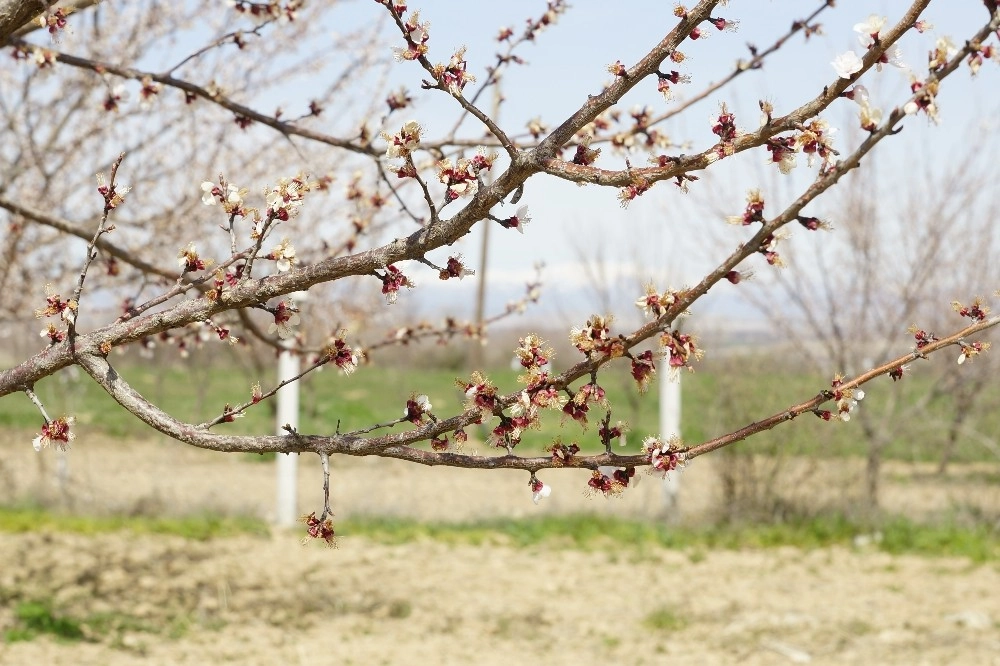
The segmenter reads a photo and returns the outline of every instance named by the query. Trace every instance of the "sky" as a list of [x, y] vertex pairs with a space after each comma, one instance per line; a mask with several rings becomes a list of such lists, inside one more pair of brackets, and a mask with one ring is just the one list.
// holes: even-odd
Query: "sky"
[[[539, 174], [528, 181], [521, 203], [528, 206], [532, 220], [524, 234], [490, 224], [490, 249], [485, 268], [490, 313], [520, 295], [538, 263], [545, 263], [543, 304], [537, 311], [564, 324], [603, 308], [597, 284], [610, 285], [604, 300], [636, 299], [650, 279], [661, 289], [691, 285], [749, 235], [749, 230], [725, 225], [724, 217], [741, 213], [748, 188], [764, 187], [772, 215], [808, 186], [818, 171], [802, 160], [789, 177], [765, 164], [766, 152], [760, 149], [714, 164], [685, 195], [669, 182], [661, 183], [623, 210], [614, 188], [584, 187]], [[509, 135], [523, 134], [526, 123], [534, 117], [553, 128], [611, 80], [606, 66], [617, 60], [631, 67], [675, 25], [674, 3], [648, 0], [618, 0], [613, 3], [578, 0], [557, 21], [515, 52], [528, 64], [507, 69], [501, 87], [505, 100], [497, 120]], [[735, 113], [738, 127], [751, 132], [759, 126], [758, 99], [769, 100], [780, 115], [814, 97], [837, 78], [830, 61], [847, 50], [863, 53], [853, 26], [875, 13], [895, 23], [911, 3], [898, 0], [839, 0], [817, 19], [823, 31], [807, 40], [796, 34], [758, 70], [745, 73], [734, 83], [659, 126], [676, 143], [690, 146], [674, 152], [698, 152], [716, 143], [710, 129], [722, 102]], [[987, 63], [974, 81], [965, 67], [944, 83], [939, 99], [942, 124], [933, 126], [923, 115], [906, 119], [903, 138], [885, 140], [867, 162], [865, 174], [885, 184], [885, 199], [912, 196], [900, 182], [917, 165], [935, 163], [946, 169], [969, 141], [993, 141], [998, 128], [1000, 65]], [[714, 15], [740, 23], [737, 32], [706, 31], [710, 37], [681, 45], [686, 58], [676, 69], [691, 76], [691, 83], [675, 86], [675, 100], [665, 101], [651, 80], [640, 83], [618, 106], [625, 113], [634, 106], [648, 106], [655, 115], [665, 112], [732, 71], [737, 59], [748, 56], [748, 42], [764, 49], [824, 3], [819, 0], [733, 0]], [[457, 3], [450, 0], [428, 0], [408, 4], [430, 23], [429, 60], [445, 63], [457, 47], [465, 46], [469, 71], [482, 80], [498, 49], [495, 34], [508, 25], [518, 34], [526, 19], [543, 13], [545, 0]], [[405, 295], [418, 310], [471, 317], [477, 281], [485, 274], [480, 249], [484, 224], [454, 246], [434, 252], [430, 258], [442, 265], [450, 254], [460, 253], [478, 276], [441, 282], [431, 270], [416, 265], [410, 273], [419, 287]], [[412, 107], [390, 117], [389, 131], [410, 119], [418, 120], [429, 139], [449, 131], [459, 110], [449, 94], [419, 90], [426, 73], [415, 63], [403, 61], [389, 67], [385, 81], [358, 80], [355, 91], [382, 83], [387, 91], [406, 86], [416, 100]], [[900, 44], [904, 61], [920, 74], [935, 38], [946, 34], [959, 43], [988, 20], [984, 7], [976, 0], [933, 0], [925, 16], [935, 27], [924, 35], [909, 33]], [[343, 0], [325, 15], [322, 31], [335, 41], [363, 26], [382, 25], [382, 50], [386, 59], [402, 40], [383, 7], [371, 0]], [[890, 67], [865, 76], [874, 106], [890, 108], [909, 96], [909, 71]], [[261, 111], [302, 109], [326, 81], [318, 79], [277, 88], [275, 97], [251, 102]], [[698, 304], [699, 314], [750, 317], [756, 312], [727, 284]], [[846, 153], [858, 140], [856, 104], [839, 99], [823, 117], [840, 130], [836, 146]], [[837, 211], [828, 193], [805, 211], [837, 225]], [[318, 129], [346, 135], [345, 118], [332, 110], [316, 120]], [[212, 40], [205, 27], [172, 47], [187, 53]], [[624, 159], [606, 147], [598, 166], [621, 169]], [[213, 173], [239, 173], [239, 165], [220, 163]], [[799, 232], [791, 243], [828, 242]], [[473, 122], [462, 125], [467, 138], [483, 135]], [[512, 216], [515, 206], [509, 204], [493, 210], [498, 217]], [[280, 164], [280, 176], [296, 172], [301, 165]], [[213, 29], [231, 30], [227, 13]], [[760, 275], [772, 269], [760, 262], [749, 266]], [[648, 156], [635, 152], [631, 161], [642, 165]], [[166, 49], [163, 62], [176, 62], [176, 54]], [[256, 132], [271, 132], [257, 127], [245, 139], [252, 144]], [[479, 106], [489, 109], [491, 95], [487, 92]], [[317, 44], [300, 43], [302, 55]], [[164, 64], [138, 63], [154, 71]]]
[[[601, 255], [609, 273], [638, 286], [646, 279], [655, 278], [661, 288], [692, 283], [743, 238], [734, 228], [728, 240], [721, 212], [741, 213], [747, 188], [775, 181], [776, 168], [765, 166], [763, 150], [711, 169], [687, 196], [670, 183], [662, 183], [623, 211], [612, 188], [583, 187], [541, 175], [529, 180], [522, 202], [528, 205], [533, 220], [523, 235], [492, 225], [487, 271], [493, 308], [517, 293], [537, 262], [545, 263], [546, 298], [553, 313], [571, 313], [595, 303], [582, 262]], [[629, 67], [660, 40], [674, 23], [673, 3], [621, 0], [614, 3], [576, 1], [556, 23], [517, 51], [529, 65], [511, 68], [504, 76], [500, 125], [510, 133], [520, 133], [529, 119], [538, 117], [550, 127], [559, 123], [610, 79], [606, 66], [618, 59]], [[735, 112], [738, 126], [751, 131], [759, 125], [758, 99], [770, 99], [779, 115], [814, 97], [836, 75], [830, 62], [846, 50], [863, 51], [852, 28], [873, 12], [897, 21], [909, 2], [841, 0], [821, 15], [822, 33], [807, 40], [797, 34], [760, 69], [744, 74], [736, 83], [694, 106], [663, 127], [675, 142], [691, 142], [692, 153], [714, 144], [710, 123], [723, 101]], [[763, 49], [821, 4], [807, 1], [745, 0], [717, 10], [716, 15], [740, 22], [737, 33], [711, 32], [710, 38], [682, 44], [687, 59], [678, 69], [693, 76], [690, 84], [676, 87], [676, 101], [667, 103], [655, 90], [655, 81], [644, 82], [623, 101], [621, 109], [648, 104], [657, 114], [729, 73], [750, 42]], [[904, 140], [885, 141], [878, 149], [878, 168], [891, 175], [905, 174], [914, 159], [950, 159], [955, 146], [969, 138], [997, 132], [998, 67], [986, 64], [975, 81], [965, 69], [946, 80], [940, 95], [942, 124], [934, 126], [921, 116], [907, 119]], [[517, 0], [501, 3], [465, 4], [459, 12], [454, 2], [432, 1], [408, 5], [430, 23], [430, 61], [447, 61], [455, 47], [466, 45], [469, 70], [481, 79], [496, 50], [495, 36], [501, 26], [519, 27], [545, 5], [539, 0]], [[903, 60], [918, 73], [926, 70], [926, 53], [938, 36], [947, 35], [959, 43], [988, 20], [981, 2], [936, 2], [924, 15], [935, 27], [924, 35], [909, 33], [901, 44]], [[454, 122], [454, 102], [441, 93], [418, 91], [423, 72], [415, 63], [400, 62], [391, 69], [389, 84], [421, 93], [407, 117], [419, 120], [429, 138], [448, 130]], [[888, 67], [863, 79], [876, 106], [889, 107], [907, 99], [909, 71]], [[474, 279], [460, 285], [425, 280], [419, 297], [430, 302], [470, 302]], [[836, 146], [846, 149], [856, 141], [856, 105], [841, 99], [825, 117], [842, 132]], [[798, 166], [778, 187], [776, 204], [797, 195], [817, 174], [800, 157]], [[371, 2], [354, 2], [342, 9], [346, 26], [375, 19], [381, 8]], [[472, 267], [480, 267], [480, 228], [457, 245]], [[724, 295], [714, 308], [729, 313], [741, 306]], [[826, 214], [821, 200], [808, 209], [817, 215]], [[608, 157], [598, 165], [620, 164], [620, 158]], [[397, 36], [387, 28], [387, 48]], [[494, 212], [513, 215], [512, 205]], [[468, 124], [469, 136], [477, 136], [479, 129]], [[646, 156], [638, 152], [632, 159], [641, 164]], [[489, 107], [489, 94], [480, 105]]]

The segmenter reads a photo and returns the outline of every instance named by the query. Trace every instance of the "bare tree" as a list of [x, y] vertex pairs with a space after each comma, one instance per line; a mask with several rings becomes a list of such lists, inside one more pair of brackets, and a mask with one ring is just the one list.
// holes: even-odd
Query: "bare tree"
[[[12, 214], [13, 232], [7, 236], [7, 287], [20, 295], [4, 307], [11, 318], [26, 319], [33, 307], [51, 323], [42, 333], [49, 346], [0, 374], [0, 398], [19, 391], [35, 402], [45, 422], [35, 446], [65, 446], [72, 434], [70, 417], [51, 417], [32, 390], [36, 381], [77, 364], [123, 408], [153, 428], [185, 444], [223, 452], [308, 452], [317, 454], [324, 470], [324, 509], [308, 518], [310, 535], [330, 540], [329, 459], [332, 454], [384, 456], [428, 465], [524, 469], [537, 499], [547, 492], [537, 473], [545, 468], [572, 467], [593, 469], [590, 488], [608, 495], [623, 491], [639, 466], [663, 475], [688, 461], [810, 412], [826, 419], [852, 414], [863, 385], [949, 346], [972, 358], [986, 348], [970, 337], [1000, 322], [977, 305], [962, 310], [972, 323], [941, 336], [919, 335], [914, 348], [886, 358], [869, 370], [833, 380], [828, 390], [699, 445], [648, 437], [638, 455], [615, 455], [610, 444], [618, 436], [598, 378], [607, 364], [627, 363], [640, 386], [663, 364], [675, 372], [694, 366], [702, 351], [695, 336], [676, 327], [676, 320], [720, 282], [736, 282], [753, 256], [778, 265], [786, 251], [779, 232], [787, 225], [822, 226], [806, 209], [916, 114], [936, 118], [937, 98], [957, 70], [993, 59], [996, 47], [987, 43], [1000, 24], [994, 14], [968, 29], [961, 46], [931, 38], [929, 65], [906, 94], [878, 111], [873, 100], [862, 115], [863, 138], [836, 146], [822, 112], [861, 92], [857, 82], [891, 60], [901, 37], [927, 29], [921, 17], [931, 0], [916, 0], [892, 23], [875, 15], [857, 26], [864, 52], [839, 55], [794, 108], [780, 110], [762, 99], [763, 120], [756, 129], [743, 129], [725, 103], [713, 117], [711, 141], [683, 151], [662, 132], [664, 122], [757, 68], [796, 35], [811, 36], [831, 3], [823, 2], [765, 49], [751, 48], [726, 77], [666, 109], [618, 110], [627, 94], [640, 87], [659, 91], [667, 101], [697, 78], [681, 48], [714, 32], [721, 42], [737, 27], [717, 0], [674, 9], [671, 29], [636, 62], [610, 64], [611, 83], [547, 129], [539, 121], [515, 135], [479, 107], [480, 95], [496, 83], [501, 72], [523, 61], [518, 52], [567, 11], [563, 0], [553, 0], [520, 30], [502, 29], [498, 53], [477, 86], [463, 47], [441, 63], [430, 60], [431, 25], [401, 0], [381, 0], [381, 17], [396, 31], [394, 53], [422, 92], [394, 91], [384, 98], [354, 74], [384, 63], [371, 30], [335, 44], [316, 32], [324, 5], [238, 0], [232, 10], [103, 4], [85, 9], [87, 40], [46, 43], [42, 31], [7, 38], [7, 46], [21, 63], [4, 86], [9, 130], [19, 138], [3, 148], [6, 187], [0, 205]], [[524, 230], [536, 175], [613, 189], [624, 207], [665, 181], [687, 189], [705, 169], [747, 157], [765, 157], [784, 173], [799, 157], [819, 161], [815, 179], [790, 205], [768, 217], [763, 196], [752, 197], [742, 218], [757, 230], [690, 287], [642, 293], [646, 323], [621, 331], [597, 314], [569, 334], [581, 358], [558, 374], [548, 372], [545, 344], [526, 334], [516, 351], [527, 371], [522, 388], [505, 393], [479, 372], [463, 383], [467, 404], [459, 414], [435, 414], [424, 395], [399, 406], [405, 416], [350, 432], [227, 435], [224, 425], [273, 395], [278, 387], [254, 390], [204, 423], [184, 423], [137, 392], [110, 361], [113, 349], [163, 335], [182, 336], [207, 331], [224, 343], [237, 337], [294, 338], [303, 318], [287, 295], [343, 282], [354, 293], [371, 290], [392, 304], [425, 268], [441, 279], [461, 278], [471, 271], [447, 248], [480, 224], [496, 224], [510, 233]], [[602, 454], [582, 455], [565, 447], [542, 457], [517, 455], [515, 445], [549, 411], [579, 421], [598, 420]], [[331, 363], [349, 375], [372, 348], [333, 329], [322, 344], [302, 339], [298, 350], [309, 358], [302, 375]], [[437, 138], [399, 114], [417, 94], [445, 97], [456, 111], [456, 124]], [[314, 78], [322, 65], [334, 83], [291, 111], [273, 108], [273, 92], [297, 76]], [[154, 64], [159, 45], [183, 25], [209, 25], [215, 34], [179, 61]], [[488, 422], [500, 456], [456, 451], [469, 425]], [[362, 169], [338, 198], [323, 164], [332, 154], [343, 168]], [[160, 110], [155, 117], [125, 110], [123, 83]], [[58, 34], [67, 22], [64, 9], [48, 8], [36, 24]], [[98, 296], [132, 292], [121, 311], [108, 315]], [[312, 175], [276, 171], [287, 160], [311, 165]], [[207, 180], [192, 198], [191, 174], [222, 173]], [[68, 234], [88, 240], [82, 256], [62, 240]], [[40, 303], [36, 287], [47, 281], [61, 283]], [[82, 174], [104, 171], [94, 195]], [[448, 335], [449, 324], [412, 335]], [[94, 207], [101, 209], [96, 223], [77, 212]], [[413, 428], [385, 434], [376, 431], [408, 422]], [[235, 168], [240, 159], [253, 162], [260, 171]], [[130, 266], [130, 274], [118, 279], [114, 264]], [[86, 121], [92, 129], [79, 134], [68, 130]]]
[[[990, 259], [996, 238], [992, 226], [996, 205], [989, 193], [988, 153], [972, 143], [957, 167], [942, 174], [932, 164], [892, 187], [894, 197], [885, 197], [875, 178], [853, 174], [827, 203], [840, 212], [831, 242], [815, 243], [790, 256], [788, 270], [775, 272], [771, 288], [746, 293], [816, 372], [854, 372], [861, 366], [888, 361], [908, 327], [918, 322], [929, 330], [947, 326], [947, 317], [938, 304], [975, 291], [979, 285], [995, 283], [999, 276]], [[898, 386], [884, 394], [886, 399], [859, 411], [856, 419], [867, 447], [866, 505], [877, 509], [880, 471], [886, 446], [909, 433], [915, 441], [931, 439], [937, 430], [944, 465], [955, 446], [955, 441], [992, 372], [988, 358], [970, 368], [960, 367], [951, 358], [949, 363], [937, 363], [921, 394], [904, 396]], [[947, 397], [955, 401], [950, 423], [937, 423], [924, 416], [931, 404]], [[911, 156], [907, 163], [928, 164]]]

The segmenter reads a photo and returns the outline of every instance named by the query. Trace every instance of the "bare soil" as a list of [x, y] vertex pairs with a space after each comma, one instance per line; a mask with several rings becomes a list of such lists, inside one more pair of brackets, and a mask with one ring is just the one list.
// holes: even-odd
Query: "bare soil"
[[[61, 642], [48, 636], [0, 645], [0, 664], [434, 664], [588, 663], [657, 664], [1000, 664], [1000, 565], [974, 564], [962, 559], [887, 555], [865, 546], [810, 550], [682, 551], [618, 544], [582, 551], [554, 544], [518, 549], [498, 541], [475, 546], [425, 540], [390, 546], [346, 534], [335, 549], [300, 544], [300, 532], [275, 531], [269, 538], [244, 537], [198, 542], [174, 537], [113, 534], [90, 536], [56, 533], [0, 534], [0, 632], [15, 626], [14, 605], [23, 599], [51, 599], [59, 613], [112, 626], [84, 642]], [[204, 510], [272, 516], [274, 499], [273, 466], [159, 441], [78, 440], [69, 455], [66, 481], [59, 483], [58, 453], [31, 451], [29, 434], [14, 434], [0, 445], [0, 502], [39, 499], [83, 512], [158, 515]], [[537, 506], [531, 504], [526, 474], [430, 469], [380, 460], [334, 460], [334, 500], [338, 517], [374, 514], [448, 520], [585, 511], [653, 520], [679, 519], [664, 514], [660, 483], [649, 477], [618, 500], [583, 497], [586, 475], [568, 471], [545, 473], [554, 495]], [[941, 480], [919, 467], [892, 465], [886, 471], [886, 506], [915, 516], [963, 507], [996, 512], [1000, 493], [989, 473], [964, 468]], [[719, 498], [714, 462], [698, 460], [683, 474], [680, 520], [695, 522], [709, 518]], [[830, 462], [811, 472], [802, 494], [822, 503], [855, 491], [860, 474], [844, 462]], [[303, 513], [319, 508], [319, 462], [305, 456], [300, 462], [300, 506]]]

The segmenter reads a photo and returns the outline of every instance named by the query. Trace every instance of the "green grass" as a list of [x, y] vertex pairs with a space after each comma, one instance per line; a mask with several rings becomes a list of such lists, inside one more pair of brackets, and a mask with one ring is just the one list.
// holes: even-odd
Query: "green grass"
[[85, 633], [80, 621], [70, 617], [57, 614], [49, 601], [22, 601], [15, 607], [16, 626], [5, 631], [4, 638], [6, 642], [13, 642], [30, 640], [41, 634], [49, 634], [65, 641], [79, 641], [84, 639]]
[[[969, 527], [948, 523], [920, 524], [901, 517], [888, 518], [876, 527], [852, 521], [841, 515], [824, 515], [785, 523], [763, 524], [719, 524], [696, 527], [675, 527], [653, 522], [578, 514], [525, 519], [494, 519], [462, 523], [428, 522], [382, 517], [361, 517], [339, 521], [336, 526], [340, 538], [363, 537], [386, 544], [403, 544], [424, 539], [459, 545], [501, 545], [518, 548], [545, 547], [591, 550], [607, 550], [663, 548], [690, 551], [693, 564], [704, 559], [703, 551], [715, 549], [760, 549], [789, 546], [807, 549], [852, 545], [856, 535], [879, 531], [883, 538], [871, 546], [893, 554], [966, 557], [978, 563], [1000, 557], [1000, 534], [984, 525]], [[195, 540], [205, 540], [243, 535], [266, 536], [271, 532], [262, 520], [246, 517], [203, 515], [174, 518], [153, 518], [122, 516], [85, 516], [53, 512], [31, 507], [0, 507], [0, 533], [47, 531], [93, 535], [122, 531], [140, 534], [169, 535]]]
[[[446, 416], [459, 412], [464, 399], [454, 380], [465, 375], [459, 371], [415, 369], [378, 365], [361, 368], [349, 378], [329, 368], [302, 381], [300, 431], [315, 433], [347, 432], [399, 417], [410, 394], [428, 394], [438, 415]], [[811, 376], [793, 368], [770, 366], [759, 358], [737, 376], [724, 371], [724, 364], [704, 363], [695, 373], [683, 374], [683, 438], [689, 444], [704, 441], [808, 399], [829, 384], [829, 377]], [[152, 366], [122, 363], [118, 371], [140, 392], [178, 418], [195, 423], [205, 422], [222, 412], [223, 406], [248, 400], [252, 383], [259, 380], [266, 389], [274, 379], [255, 375], [248, 369], [191, 359]], [[154, 432], [120, 408], [86, 376], [70, 382], [58, 375], [39, 382], [36, 391], [52, 415], [72, 414], [78, 417], [77, 431], [99, 431], [110, 437], [143, 437]], [[737, 454], [754, 453], [836, 457], [865, 455], [866, 446], [859, 423], [828, 423], [807, 414], [732, 449]], [[926, 406], [919, 418], [893, 421], [894, 438], [883, 452], [886, 459], [934, 461], [939, 457], [950, 410], [950, 397], [944, 396]], [[656, 381], [646, 395], [637, 395], [624, 363], [612, 365], [600, 378], [613, 408], [613, 418], [627, 420], [631, 425], [628, 451], [634, 452], [645, 435], [659, 433]], [[557, 439], [577, 442], [590, 453], [599, 448], [596, 424], [603, 414], [595, 408], [588, 430], [554, 412], [543, 415], [542, 429], [526, 431], [518, 450], [538, 452]], [[931, 380], [930, 371], [913, 374], [897, 384], [881, 379], [871, 385], [859, 409], [878, 415], [895, 396], [904, 404], [913, 401], [926, 390]], [[26, 396], [13, 395], [0, 400], [0, 428], [38, 431], [39, 415]], [[272, 432], [274, 427], [271, 401], [250, 408], [245, 417], [216, 427], [217, 431], [243, 434]], [[1000, 410], [986, 408], [1000, 398], [987, 396], [974, 416], [979, 432], [1000, 432]], [[968, 440], [957, 448], [954, 462], [995, 461], [995, 456], [982, 446]], [[503, 368], [488, 374], [504, 393], [518, 389], [518, 372]], [[413, 426], [395, 425], [396, 431]]]
[[35, 507], [0, 507], [0, 533], [25, 533], [45, 530], [90, 535], [124, 531], [140, 534], [171, 535], [199, 541], [243, 535], [266, 536], [270, 533], [268, 525], [260, 519], [246, 516], [226, 516], [210, 514], [201, 514], [178, 517], [106, 516], [93, 516], [58, 513]]
[[646, 615], [642, 623], [649, 628], [659, 632], [669, 633], [681, 630], [686, 626], [687, 622], [684, 617], [668, 607], [661, 607]]
[[[706, 549], [758, 549], [791, 546], [807, 549], [822, 548], [836, 545], [850, 547], [858, 534], [873, 532], [875, 528], [857, 523], [836, 514], [780, 524], [716, 525], [692, 528], [677, 528], [656, 523], [585, 515], [570, 515], [528, 519], [502, 519], [460, 523], [430, 523], [388, 518], [358, 518], [338, 522], [337, 531], [341, 537], [361, 536], [384, 543], [397, 544], [423, 539], [477, 546], [495, 544], [521, 548], [539, 546], [606, 550], [664, 548], [700, 553]], [[921, 525], [903, 518], [891, 518], [877, 528], [882, 534], [882, 541], [872, 546], [893, 554], [966, 557], [976, 562], [984, 562], [1000, 556], [1000, 535], [984, 527], [962, 527], [950, 524]]]
[[57, 611], [51, 599], [29, 599], [19, 601], [14, 608], [15, 624], [3, 632], [3, 640], [8, 643], [33, 640], [42, 635], [49, 635], [62, 642], [96, 641], [108, 636], [117, 636], [119, 639], [124, 632], [154, 632], [155, 628], [138, 618], [117, 612], [94, 613], [83, 618]]

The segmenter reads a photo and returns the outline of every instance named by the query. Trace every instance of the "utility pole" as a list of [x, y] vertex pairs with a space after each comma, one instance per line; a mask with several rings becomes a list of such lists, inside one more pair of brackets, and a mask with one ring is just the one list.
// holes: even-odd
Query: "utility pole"
[[[474, 322], [481, 335], [484, 330], [488, 256], [489, 252], [489, 240], [492, 224], [488, 220], [482, 227], [480, 258], [477, 276], [478, 278]], [[471, 368], [475, 370], [482, 369], [483, 365], [483, 340], [474, 340], [470, 351], [469, 360]], [[500, 86], [499, 74], [493, 89], [492, 116], [495, 122], [499, 122], [500, 108], [503, 99]], [[492, 173], [486, 173], [486, 184], [492, 183]]]
[[[297, 506], [297, 470], [299, 457], [297, 453], [276, 454], [276, 485], [277, 489], [276, 522], [279, 527], [292, 527], [298, 519]], [[276, 412], [276, 435], [289, 435], [284, 428], [286, 424], [297, 429], [299, 412], [299, 383], [296, 381], [281, 387], [276, 394], [277, 407]], [[294, 338], [280, 340], [282, 349], [278, 357], [278, 383], [291, 379], [300, 373], [300, 357], [292, 351], [295, 344]], [[306, 292], [296, 292], [290, 295], [292, 306], [297, 308], [306, 298]]]

